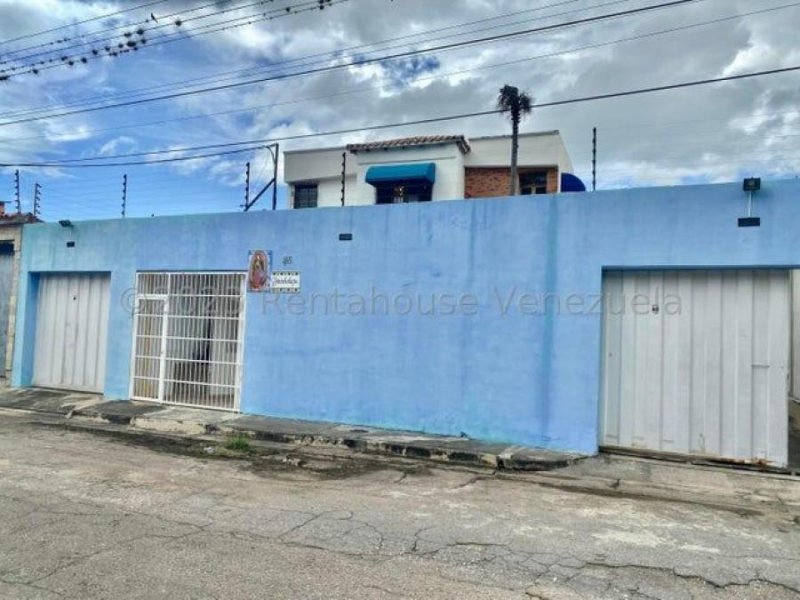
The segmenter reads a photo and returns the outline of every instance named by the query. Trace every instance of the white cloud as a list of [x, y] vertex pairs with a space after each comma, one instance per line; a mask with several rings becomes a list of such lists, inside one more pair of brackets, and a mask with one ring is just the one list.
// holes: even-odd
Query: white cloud
[[107, 156], [120, 153], [131, 152], [137, 147], [137, 143], [135, 139], [127, 136], [120, 136], [110, 140], [102, 145], [98, 152], [98, 156]]
[[[790, 9], [589, 50], [497, 66], [521, 58], [543, 55], [780, 5], [783, 0], [697, 2], [696, 4], [567, 30], [434, 54], [440, 65], [437, 72], [419, 74], [398, 86], [398, 73], [372, 64], [122, 109], [0, 128], [0, 139], [23, 138], [12, 150], [0, 143], [0, 158], [31, 158], [128, 152], [133, 148], [169, 148], [351, 128], [492, 108], [497, 89], [507, 82], [520, 86], [542, 102], [788, 65], [800, 60], [800, 45], [795, 34], [800, 22], [800, 11]], [[600, 186], [628, 184], [669, 184], [704, 178], [711, 181], [738, 177], [741, 171], [761, 169], [777, 177], [794, 173], [799, 164], [788, 156], [800, 155], [793, 132], [800, 133], [796, 100], [800, 87], [794, 74], [667, 93], [537, 110], [523, 129], [561, 129], [579, 176], [589, 178], [591, 127], [600, 129]], [[159, 86], [158, 93], [179, 90], [174, 82], [248, 68], [247, 78], [275, 73], [281, 61], [302, 59], [302, 69], [324, 64], [324, 53], [484, 19], [488, 35], [619, 8], [587, 10], [592, 4], [586, 0], [562, 8], [501, 18], [505, 14], [532, 9], [528, 0], [462, 0], [454, 12], [451, 2], [352, 0], [321, 12], [297, 15], [172, 44], [156, 45], [115, 60], [105, 59], [78, 70], [54, 69], [37, 77], [20, 78], [0, 87], [0, 113], [25, 110], [33, 104], [67, 104], [85, 97]], [[0, 0], [0, 39], [121, 9], [123, 2]], [[486, 118], [288, 142], [281, 149], [327, 145], [436, 130], [477, 135], [504, 132], [509, 128], [503, 118]], [[205, 177], [229, 186], [239, 185], [245, 156], [171, 163], [169, 172], [183, 176]], [[89, 133], [92, 129], [270, 104], [279, 105], [247, 113], [228, 114], [131, 130], [125, 135]], [[424, 46], [418, 37], [381, 44], [377, 54]], [[464, 28], [441, 30], [444, 41], [463, 39]], [[199, 3], [171, 2], [170, 9], [178, 12]], [[342, 56], [340, 61], [372, 49], [364, 46]], [[542, 18], [566, 10], [579, 11], [568, 17]], [[199, 33], [203, 20], [184, 26]], [[78, 29], [91, 32], [101, 26], [94, 23]], [[466, 29], [478, 31], [480, 23]]]

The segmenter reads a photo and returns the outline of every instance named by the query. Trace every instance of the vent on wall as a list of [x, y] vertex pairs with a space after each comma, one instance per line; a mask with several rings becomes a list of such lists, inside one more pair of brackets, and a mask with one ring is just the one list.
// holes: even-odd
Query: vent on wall
[[743, 217], [738, 219], [738, 227], [760, 227], [761, 222], [759, 217]]

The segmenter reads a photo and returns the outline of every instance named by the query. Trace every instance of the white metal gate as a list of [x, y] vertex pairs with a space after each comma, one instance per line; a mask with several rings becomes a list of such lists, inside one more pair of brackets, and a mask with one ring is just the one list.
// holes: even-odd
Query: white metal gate
[[604, 277], [604, 309], [603, 376], [600, 424], [600, 444], [604, 446], [638, 448], [663, 452], [706, 455], [739, 461], [786, 465], [788, 449], [788, 423], [787, 406], [790, 338], [790, 287], [788, 271], [729, 270], [725, 271], [681, 271], [607, 272]]
[[105, 375], [109, 304], [109, 276], [105, 274], [66, 274], [43, 274], [39, 277], [33, 383], [38, 386], [83, 391], [103, 392]]
[[245, 275], [240, 273], [138, 273], [134, 333], [131, 398], [223, 410], [238, 410], [241, 381], [245, 299]]

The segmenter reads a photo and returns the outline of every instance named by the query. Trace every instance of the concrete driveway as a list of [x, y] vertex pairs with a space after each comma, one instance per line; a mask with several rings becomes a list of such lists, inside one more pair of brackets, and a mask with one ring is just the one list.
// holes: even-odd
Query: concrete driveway
[[107, 436], [35, 424], [30, 416], [0, 415], [0, 598], [244, 599], [251, 598], [800, 598], [800, 518], [787, 511], [714, 509], [693, 504], [630, 498], [612, 498], [418, 465], [394, 467], [352, 459], [328, 462], [277, 456], [272, 463], [178, 455], [163, 447], [150, 447]]

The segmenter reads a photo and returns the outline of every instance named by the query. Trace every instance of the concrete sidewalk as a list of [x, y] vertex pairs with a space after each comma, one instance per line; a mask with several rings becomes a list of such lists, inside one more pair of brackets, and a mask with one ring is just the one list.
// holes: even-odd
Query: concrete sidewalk
[[0, 411], [34, 415], [34, 420], [43, 424], [103, 432], [119, 437], [195, 455], [225, 455], [223, 448], [230, 435], [243, 435], [252, 439], [252, 461], [263, 455], [270, 462], [303, 463], [369, 461], [409, 466], [409, 461], [421, 461], [472, 472], [475, 479], [514, 479], [544, 486], [605, 497], [644, 498], [725, 508], [746, 514], [766, 508], [795, 515], [800, 525], [800, 477], [782, 474], [687, 462], [673, 462], [640, 457], [604, 454], [588, 457], [486, 443], [467, 439], [335, 424], [254, 417], [215, 411], [173, 407], [141, 402], [108, 402], [98, 396], [36, 389], [0, 389]]
[[566, 467], [582, 458], [576, 454], [485, 442], [473, 439], [368, 427], [243, 415], [234, 413], [130, 401], [104, 401], [98, 396], [29, 388], [23, 389], [8, 388], [0, 392], [0, 407], [27, 410], [122, 425], [144, 431], [185, 436], [223, 436], [242, 435], [257, 441], [307, 446], [332, 446], [362, 452], [487, 468], [517, 471], [544, 471]]

